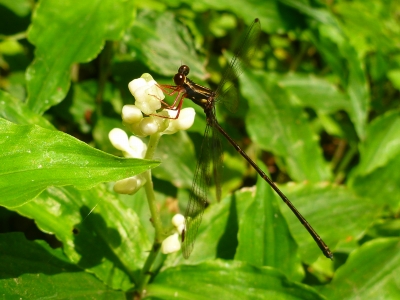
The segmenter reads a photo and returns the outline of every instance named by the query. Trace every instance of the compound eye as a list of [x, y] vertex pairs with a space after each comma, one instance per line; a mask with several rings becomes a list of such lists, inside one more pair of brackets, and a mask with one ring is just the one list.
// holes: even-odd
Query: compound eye
[[182, 74], [186, 76], [189, 74], [190, 70], [190, 69], [187, 65], [183, 65], [178, 69], [178, 73]]
[[179, 86], [179, 85], [183, 85], [185, 81], [185, 77], [186, 79], [185, 75], [179, 74], [179, 73], [174, 76], [174, 80], [175, 84]]

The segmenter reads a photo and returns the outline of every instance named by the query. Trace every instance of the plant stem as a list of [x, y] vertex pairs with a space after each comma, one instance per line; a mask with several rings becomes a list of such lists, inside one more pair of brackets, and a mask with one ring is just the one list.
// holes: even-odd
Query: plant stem
[[[152, 275], [150, 269], [155, 260], [160, 249], [163, 237], [162, 223], [158, 211], [154, 192], [151, 172], [150, 170], [145, 173], [146, 184], [144, 186], [150, 210], [152, 220], [155, 230], [155, 236], [152, 248], [148, 257], [143, 267], [141, 272], [140, 281], [137, 289], [141, 296], [144, 296], [145, 292], [145, 287], [150, 279]], [[150, 136], [150, 140], [148, 144], [148, 148], [146, 154], [145, 159], [152, 159], [154, 155], [156, 149], [161, 136], [160, 132]]]

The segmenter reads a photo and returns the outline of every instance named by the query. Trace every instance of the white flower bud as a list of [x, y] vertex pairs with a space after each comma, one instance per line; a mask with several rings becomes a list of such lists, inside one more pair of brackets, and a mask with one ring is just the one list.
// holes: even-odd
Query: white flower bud
[[164, 254], [168, 254], [179, 251], [181, 248], [181, 244], [179, 240], [179, 235], [180, 234], [176, 233], [172, 235], [171, 235], [165, 239], [162, 243], [161, 248], [162, 253]]
[[122, 109], [122, 119], [124, 123], [128, 124], [132, 124], [140, 122], [143, 118], [143, 115], [141, 111], [137, 106], [133, 105], [124, 105]]
[[137, 180], [134, 175], [134, 177], [127, 178], [120, 180], [116, 182], [113, 188], [116, 193], [123, 194], [132, 194], [136, 191], [137, 185]]
[[172, 223], [176, 228], [179, 234], [182, 234], [182, 232], [185, 227], [185, 218], [184, 216], [180, 214], [176, 214], [172, 219]]
[[126, 178], [116, 182], [113, 188], [116, 193], [123, 194], [133, 194], [138, 190], [146, 183], [146, 178], [142, 175], [138, 175], [132, 177]]
[[148, 117], [146, 118], [144, 118], [139, 124], [139, 129], [141, 133], [142, 136], [146, 136], [151, 135], [159, 131], [159, 127], [158, 123], [153, 119], [155, 118]]
[[124, 130], [117, 128], [113, 128], [109, 133], [109, 137], [110, 141], [115, 148], [122, 151], [129, 152], [130, 150], [129, 142], [128, 141], [128, 137]]
[[129, 139], [129, 146], [131, 147], [133, 155], [130, 157], [137, 158], [144, 158], [145, 155], [147, 150], [147, 145], [139, 138], [135, 136], [131, 136]]

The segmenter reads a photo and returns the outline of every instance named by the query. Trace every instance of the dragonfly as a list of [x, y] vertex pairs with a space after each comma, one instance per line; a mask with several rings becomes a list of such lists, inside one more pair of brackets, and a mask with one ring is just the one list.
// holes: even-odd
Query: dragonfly
[[295, 215], [312, 237], [325, 256], [332, 259], [333, 254], [327, 245], [291, 202], [277, 186], [228, 134], [220, 125], [217, 120], [215, 106], [222, 102], [233, 113], [238, 107], [238, 93], [236, 87], [237, 79], [241, 74], [244, 66], [255, 53], [261, 30], [260, 20], [256, 18], [252, 23], [240, 43], [222, 77], [221, 81], [215, 91], [197, 84], [188, 78], [190, 68], [186, 65], [181, 65], [173, 79], [176, 85], [158, 85], [161, 89], [169, 95], [177, 95], [172, 106], [163, 102], [169, 109], [178, 110], [174, 119], [178, 118], [184, 99], [189, 99], [202, 108], [206, 116], [206, 126], [189, 198], [185, 214], [185, 228], [182, 233], [182, 251], [184, 258], [188, 259], [192, 251], [205, 208], [208, 207], [207, 192], [212, 176], [216, 189], [216, 196], [219, 201], [221, 197], [222, 147], [220, 138], [221, 134], [271, 187]]

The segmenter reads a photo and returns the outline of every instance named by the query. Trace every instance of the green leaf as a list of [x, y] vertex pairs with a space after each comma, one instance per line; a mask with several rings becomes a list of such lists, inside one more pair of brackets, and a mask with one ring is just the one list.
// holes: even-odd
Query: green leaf
[[400, 115], [399, 111], [390, 111], [383, 115], [382, 115], [375, 119], [368, 126], [365, 140], [360, 147], [360, 162], [357, 168], [357, 172], [352, 174], [364, 175], [368, 174], [380, 167], [386, 166], [391, 159], [398, 156], [400, 152]]
[[42, 113], [52, 106], [58, 103], [65, 97], [70, 85], [70, 71], [72, 64], [86, 62], [94, 59], [104, 46], [105, 39], [116, 40], [120, 38], [123, 32], [133, 20], [134, 2], [121, 0], [99, 0], [78, 2], [71, 0], [62, 1], [51, 0], [42, 2], [37, 5], [28, 35], [30, 42], [36, 46], [35, 59], [27, 71], [27, 80], [29, 95], [28, 105], [35, 112]]
[[345, 265], [338, 269], [335, 276], [330, 284], [321, 288], [321, 292], [331, 299], [398, 299], [399, 295], [399, 289], [398, 280], [400, 272], [400, 242], [399, 238], [383, 238], [370, 241], [361, 246], [361, 248], [353, 252], [348, 259]]
[[33, 112], [23, 103], [6, 92], [0, 90], [0, 116], [12, 122], [19, 124], [36, 124], [48, 129], [53, 129], [54, 127], [46, 119], [39, 115]]
[[259, 176], [257, 183], [256, 195], [253, 202], [248, 208], [241, 219], [239, 225], [238, 241], [239, 245], [235, 256], [235, 260], [245, 261], [255, 266], [269, 266], [277, 268], [289, 278], [293, 280], [300, 281], [302, 277], [300, 260], [297, 254], [297, 246], [289, 232], [288, 226], [280, 211], [277, 201], [279, 201], [276, 197], [271, 187]]
[[20, 214], [33, 219], [42, 231], [55, 234], [58, 239], [63, 242], [64, 252], [72, 262], [94, 274], [108, 285], [116, 289], [128, 290], [133, 287], [132, 281], [138, 282], [138, 274], [144, 263], [151, 245], [136, 213], [127, 207], [112, 194], [101, 185], [86, 191], [79, 191], [71, 187], [59, 188], [49, 188], [45, 191], [35, 200], [13, 209]]
[[339, 24], [333, 25], [334, 26], [322, 24], [318, 28], [318, 38], [312, 36], [310, 37], [325, 59], [341, 79], [342, 83], [345, 88], [350, 100], [350, 106], [348, 109], [350, 117], [353, 122], [359, 138], [363, 139], [365, 136], [365, 130], [366, 126], [369, 100], [369, 93], [366, 75], [364, 69], [364, 63], [341, 29]]
[[310, 74], [306, 75], [302, 74], [290, 73], [287, 75], [283, 76], [278, 80], [278, 84], [289, 91], [303, 106], [313, 108], [318, 113], [322, 113], [327, 114], [336, 112], [340, 110], [344, 110], [346, 111], [350, 103], [348, 96], [339, 90], [336, 86], [322, 78], [319, 78]]
[[48, 186], [61, 186], [72, 185], [81, 189], [88, 189], [102, 182], [118, 180], [138, 174], [156, 166], [158, 162], [133, 159], [118, 158], [95, 149], [80, 141], [64, 133], [52, 130], [44, 129], [35, 125], [17, 125], [0, 118], [0, 137], [2, 164], [0, 171], [0, 189], [1, 197], [0, 204], [7, 207], [13, 207], [21, 205], [33, 199]]
[[399, 187], [400, 175], [399, 169], [400, 167], [400, 156], [396, 156], [390, 160], [388, 160], [386, 165], [376, 169], [371, 173], [361, 176], [357, 176], [351, 179], [349, 186], [359, 195], [368, 195], [369, 199], [374, 199], [374, 202], [382, 207], [388, 205], [393, 209], [398, 210], [400, 199], [400, 185]]
[[32, 7], [32, 3], [28, 0], [21, 0], [17, 1], [9, 0], [0, 0], [0, 5], [2, 5], [6, 7], [12, 11], [17, 15], [21, 17], [28, 15], [30, 12]]
[[169, 256], [169, 260], [166, 266], [173, 266], [177, 264], [194, 264], [219, 257], [226, 259], [233, 259], [236, 251], [237, 243], [238, 224], [243, 214], [254, 199], [252, 193], [248, 190], [243, 190], [237, 192], [232, 195], [221, 200], [221, 202], [211, 205], [205, 210], [201, 224], [199, 228], [193, 251], [189, 259], [184, 260], [180, 252], [175, 256]]
[[196, 52], [192, 38], [186, 27], [177, 21], [174, 15], [169, 12], [142, 11], [138, 16], [138, 20], [131, 29], [128, 46], [137, 52], [138, 58], [144, 62], [147, 66], [159, 74], [168, 75], [176, 74], [176, 73], [182, 62], [190, 66], [191, 76], [203, 78], [205, 73], [204, 64], [204, 58], [199, 56]]
[[[325, 183], [321, 184], [314, 184], [306, 183], [302, 184], [290, 184], [281, 188], [290, 200], [330, 248], [332, 252], [339, 241], [345, 244], [361, 238], [368, 227], [372, 224], [379, 213], [379, 205], [374, 203], [366, 197], [362, 198], [357, 196], [353, 192], [346, 188]], [[281, 210], [287, 221], [291, 232], [298, 245], [302, 260], [309, 264], [315, 261], [318, 255], [322, 255], [321, 251], [307, 231], [285, 204], [281, 201]]]
[[203, 263], [195, 266], [181, 266], [167, 269], [156, 276], [153, 282], [146, 289], [148, 296], [165, 299], [170, 299], [177, 297], [180, 299], [286, 299], [323, 299], [323, 297], [310, 287], [302, 284], [290, 281], [278, 271], [270, 267], [258, 268], [242, 262], [217, 260]]
[[265, 73], [254, 73], [247, 72], [241, 78], [241, 90], [244, 96], [248, 99], [249, 109], [246, 119], [248, 131], [254, 141], [260, 145], [263, 149], [271, 152], [285, 159], [288, 172], [293, 179], [299, 181], [303, 180], [318, 181], [330, 179], [330, 173], [327, 165], [323, 158], [316, 135], [312, 132], [311, 127], [304, 113], [300, 107], [291, 105], [288, 94], [281, 88], [278, 85], [272, 77]]
[[83, 271], [69, 262], [60, 249], [53, 249], [45, 243], [41, 241], [35, 241], [33, 242], [26, 240], [22, 233], [10, 233], [8, 234], [0, 234], [0, 251], [2, 258], [0, 272], [0, 293], [4, 299], [42, 299], [46, 298], [69, 299], [97, 299], [97, 297], [111, 299], [125, 299], [125, 294], [119, 291], [114, 291], [100, 281], [93, 275]]
[[164, 135], [161, 139], [154, 158], [163, 161], [159, 168], [155, 169], [152, 173], [156, 178], [167, 180], [173, 183], [177, 188], [189, 188], [191, 187], [196, 165], [196, 161], [193, 144], [186, 133], [187, 132], [179, 132], [172, 135]]

